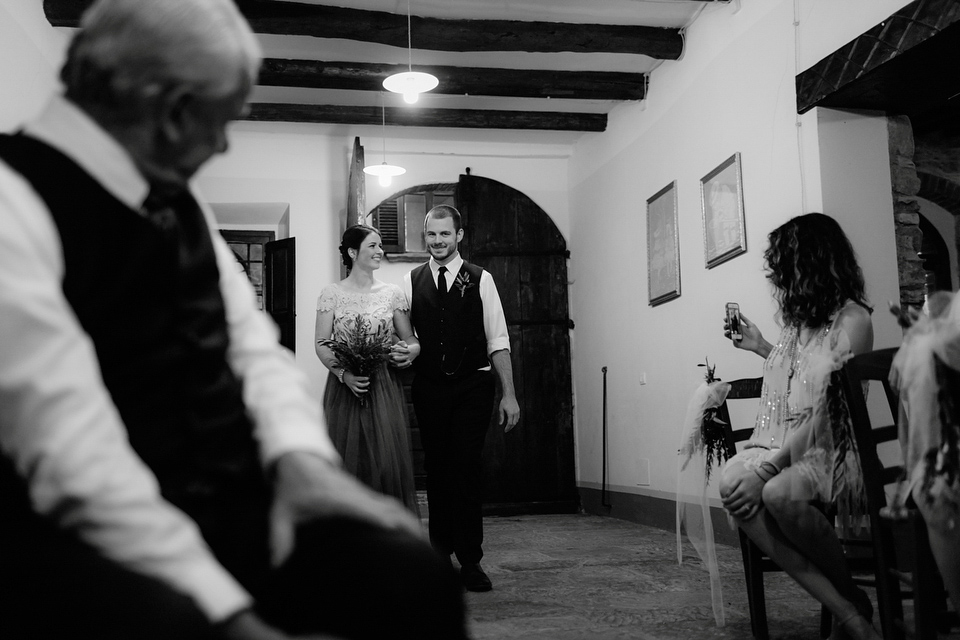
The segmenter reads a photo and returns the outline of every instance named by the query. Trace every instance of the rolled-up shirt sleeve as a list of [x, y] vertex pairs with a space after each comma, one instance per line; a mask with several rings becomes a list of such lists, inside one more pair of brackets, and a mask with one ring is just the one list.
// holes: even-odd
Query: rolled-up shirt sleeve
[[504, 350], [510, 351], [510, 343], [508, 329], [500, 297], [492, 276], [484, 269], [480, 281], [480, 294], [484, 310], [483, 317], [484, 328], [487, 341], [487, 354], [489, 355], [497, 351]]
[[161, 497], [155, 477], [131, 448], [123, 423], [102, 380], [95, 349], [62, 293], [64, 264], [58, 234], [45, 205], [24, 180], [0, 162], [0, 449], [26, 483], [34, 510], [73, 533], [105, 557], [129, 569], [157, 578], [192, 597], [213, 622], [222, 619], [251, 604], [251, 597], [215, 559], [192, 520]]

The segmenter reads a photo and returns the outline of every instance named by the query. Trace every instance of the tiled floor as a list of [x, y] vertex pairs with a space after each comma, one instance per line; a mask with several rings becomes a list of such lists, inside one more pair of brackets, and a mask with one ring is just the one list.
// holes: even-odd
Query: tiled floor
[[[647, 640], [751, 638], [750, 625], [739, 549], [722, 545], [718, 551], [727, 619], [725, 627], [717, 627], [711, 610], [708, 574], [689, 545], [684, 547], [684, 565], [678, 565], [675, 533], [618, 520], [589, 515], [556, 515], [486, 518], [483, 566], [495, 585], [492, 592], [467, 594], [471, 634], [474, 640], [580, 640], [634, 639]], [[818, 639], [819, 605], [783, 574], [766, 574], [766, 594], [771, 640]], [[960, 638], [956, 631], [949, 638]]]

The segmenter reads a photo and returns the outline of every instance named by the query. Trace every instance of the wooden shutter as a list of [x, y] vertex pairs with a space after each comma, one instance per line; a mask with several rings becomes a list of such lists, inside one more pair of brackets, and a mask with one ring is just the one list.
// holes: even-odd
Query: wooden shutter
[[400, 253], [404, 251], [402, 231], [403, 227], [400, 215], [399, 198], [382, 202], [374, 211], [374, 225], [380, 232], [384, 251], [390, 253]]

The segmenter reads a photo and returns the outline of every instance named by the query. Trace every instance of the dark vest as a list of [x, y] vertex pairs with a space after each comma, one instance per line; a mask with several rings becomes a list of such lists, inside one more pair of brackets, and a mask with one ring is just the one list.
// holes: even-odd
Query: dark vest
[[[0, 136], [0, 157], [32, 185], [48, 206], [59, 233], [65, 262], [63, 291], [85, 332], [92, 338], [106, 387], [126, 426], [132, 446], [157, 477], [163, 496], [195, 519], [208, 542], [219, 556], [218, 541], [231, 538], [225, 527], [236, 528], [235, 511], [265, 509], [267, 497], [252, 428], [242, 398], [242, 385], [225, 360], [229, 339], [213, 244], [202, 214], [191, 197], [185, 211], [178, 209], [172, 228], [163, 229], [116, 199], [73, 161], [48, 145], [22, 135]], [[12, 486], [9, 475], [0, 479], [0, 495]], [[8, 514], [14, 500], [0, 499], [3, 510]], [[248, 541], [264, 534], [258, 530]], [[220, 558], [229, 569], [232, 561]]]
[[414, 362], [417, 374], [439, 381], [460, 379], [490, 364], [487, 355], [487, 342], [483, 322], [483, 306], [479, 288], [482, 269], [464, 261], [455, 281], [441, 301], [429, 264], [422, 265], [411, 272], [412, 297], [411, 310], [411, 320], [421, 346], [421, 353]]

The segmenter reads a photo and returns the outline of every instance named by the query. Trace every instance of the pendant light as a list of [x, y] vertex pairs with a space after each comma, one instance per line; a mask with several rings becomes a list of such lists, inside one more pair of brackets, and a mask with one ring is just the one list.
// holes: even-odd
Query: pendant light
[[439, 82], [436, 77], [428, 73], [412, 71], [412, 40], [411, 31], [410, 0], [407, 4], [408, 32], [408, 71], [394, 74], [384, 79], [383, 84], [384, 88], [392, 92], [402, 94], [405, 102], [409, 104], [416, 103], [420, 93], [428, 92], [438, 86]]
[[381, 93], [382, 125], [382, 156], [383, 160], [381, 164], [366, 166], [363, 170], [366, 174], [378, 177], [378, 183], [383, 187], [389, 186], [392, 182], [392, 178], [403, 174], [407, 171], [399, 166], [388, 164], [386, 160], [385, 147], [385, 107], [384, 107]]

